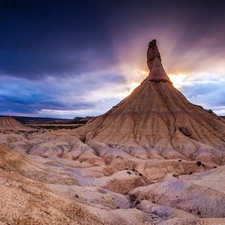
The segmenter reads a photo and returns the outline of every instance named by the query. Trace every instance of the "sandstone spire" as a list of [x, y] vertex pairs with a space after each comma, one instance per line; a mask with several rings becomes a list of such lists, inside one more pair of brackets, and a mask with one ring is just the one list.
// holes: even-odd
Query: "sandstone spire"
[[161, 57], [158, 48], [156, 44], [156, 40], [151, 40], [153, 41], [149, 42], [147, 53], [147, 64], [150, 71], [149, 75], [147, 78], [147, 80], [159, 82], [161, 81], [165, 82], [169, 82], [172, 83], [169, 78], [164, 69], [161, 62]]
[[129, 151], [131, 155], [145, 158], [162, 157], [167, 159], [172, 158], [182, 158], [194, 160], [203, 159], [207, 161], [213, 160], [218, 163], [223, 159], [225, 164], [225, 122], [211, 111], [206, 110], [202, 107], [191, 103], [172, 85], [161, 63], [161, 57], [154, 39], [149, 45], [147, 56], [150, 73], [141, 85], [134, 89], [132, 93], [106, 113], [97, 117], [82, 127], [76, 130], [76, 135], [84, 142], [92, 146], [95, 142], [95, 148], [100, 145], [99, 150], [103, 144], [105, 146], [110, 146], [111, 150], [119, 149], [125, 151]]

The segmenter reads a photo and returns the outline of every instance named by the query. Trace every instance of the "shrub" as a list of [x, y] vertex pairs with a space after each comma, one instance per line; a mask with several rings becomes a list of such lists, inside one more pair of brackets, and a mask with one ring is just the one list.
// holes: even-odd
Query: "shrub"
[[137, 196], [133, 194], [132, 193], [129, 197], [129, 199], [132, 203], [133, 202], [136, 200]]

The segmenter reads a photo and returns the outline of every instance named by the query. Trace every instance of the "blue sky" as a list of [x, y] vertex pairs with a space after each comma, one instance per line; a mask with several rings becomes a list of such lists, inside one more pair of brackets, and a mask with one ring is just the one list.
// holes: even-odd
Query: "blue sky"
[[206, 1], [202, 0], [192, 1], [180, 1], [122, 0], [68, 1], [34, 0], [30, 1], [0, 0], [0, 25], [1, 29], [0, 44], [0, 115], [40, 116], [45, 117], [73, 118], [77, 116], [95, 116], [103, 113], [129, 94], [134, 87], [140, 83], [148, 73], [146, 62], [146, 53], [149, 40], [156, 39], [160, 50], [164, 67], [177, 88], [192, 102], [203, 106], [221, 115], [225, 115], [225, 59], [225, 13], [225, 7], [223, 1]]

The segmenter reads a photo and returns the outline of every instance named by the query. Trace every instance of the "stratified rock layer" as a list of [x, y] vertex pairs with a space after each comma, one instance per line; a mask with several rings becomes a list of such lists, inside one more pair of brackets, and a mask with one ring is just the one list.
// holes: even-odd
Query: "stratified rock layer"
[[161, 61], [161, 57], [158, 48], [156, 44], [156, 40], [154, 40], [149, 43], [149, 44], [147, 52], [147, 64], [150, 71], [149, 76], [146, 78], [151, 81], [155, 81], [171, 82], [163, 67]]
[[156, 41], [154, 39], [149, 45], [147, 56], [149, 69], [151, 70], [149, 75], [131, 94], [110, 110], [104, 114], [96, 118], [81, 128], [77, 129], [77, 133], [81, 140], [87, 143], [91, 140], [97, 143], [103, 143], [114, 148], [122, 148], [126, 151], [133, 152], [148, 158], [153, 156], [156, 157], [171, 158], [202, 159], [206, 161], [213, 161], [219, 163], [223, 162], [225, 146], [225, 125], [224, 120], [219, 117], [210, 110], [206, 110], [199, 106], [191, 103], [175, 88], [162, 67], [160, 54], [156, 45]]
[[32, 128], [27, 127], [16, 120], [13, 118], [8, 116], [6, 117], [0, 117], [0, 129], [5, 130], [27, 130]]

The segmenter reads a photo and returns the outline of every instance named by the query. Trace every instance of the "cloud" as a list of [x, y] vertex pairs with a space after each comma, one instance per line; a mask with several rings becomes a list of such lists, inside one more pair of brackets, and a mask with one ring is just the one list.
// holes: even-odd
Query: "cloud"
[[24, 0], [20, 1], [0, 1], [1, 26], [0, 47], [0, 102], [1, 114], [15, 113], [41, 115], [53, 115], [71, 117], [78, 115], [95, 115], [103, 113], [116, 104], [129, 93], [132, 87], [141, 82], [147, 74], [146, 55], [149, 40], [156, 38], [161, 54], [164, 67], [169, 74], [185, 74], [184, 85], [180, 85], [180, 90], [192, 101], [210, 108], [214, 107], [221, 111], [224, 105], [222, 97], [224, 93], [222, 86], [225, 68], [224, 63], [225, 54], [224, 39], [225, 34], [224, 25], [224, 1], [196, 1], [191, 4], [187, 1], [157, 1], [134, 0], [114, 1], [54, 1], [48, 0], [33, 1]]
[[101, 16], [101, 5], [96, 6], [96, 2], [89, 1], [84, 3], [83, 1], [55, 1], [48, 0], [32, 1], [23, 0], [19, 3], [13, 0], [9, 2], [5, 1], [0, 1], [0, 12], [1, 16], [0, 25], [2, 31], [0, 37], [0, 72], [5, 75], [33, 80], [43, 79], [47, 76], [55, 77], [66, 76], [79, 76], [81, 73], [97, 71], [110, 67], [114, 61], [111, 46], [105, 31], [105, 25]]
[[117, 103], [121, 98], [120, 92], [123, 92], [126, 82], [123, 75], [104, 72], [99, 73], [85, 73], [78, 77], [60, 78], [46, 77], [45, 79], [36, 81], [19, 78], [15, 78], [8, 76], [4, 76], [0, 77], [0, 96], [1, 114], [12, 115], [16, 113], [32, 114], [37, 116], [52, 112], [53, 114], [64, 117], [73, 115], [72, 118], [83, 113], [81, 112], [91, 113], [88, 115], [97, 115], [107, 110], [112, 107], [112, 104]]
[[105, 55], [97, 50], [90, 50], [86, 49], [85, 51], [72, 53], [62, 52], [53, 52], [49, 53], [44, 51], [40, 53], [32, 52], [33, 53], [25, 52], [14, 52], [8, 53], [0, 52], [0, 56], [1, 58], [0, 62], [1, 74], [7, 75], [9, 76], [25, 78], [30, 80], [34, 80], [43, 79], [48, 76], [53, 77], [58, 77], [79, 76], [83, 73], [87, 72], [96, 71], [100, 71], [110, 67], [112, 61], [109, 57], [105, 57]]
[[180, 89], [180, 90], [188, 99], [190, 101], [193, 103], [200, 105], [208, 109], [212, 109], [214, 112], [220, 114], [218, 115], [223, 115], [225, 106], [225, 98], [224, 100], [225, 92], [224, 86], [225, 84], [225, 78], [218, 77], [214, 75], [205, 74], [201, 74], [202, 76], [193, 82], [192, 79], [186, 81], [187, 83], [183, 85]]

